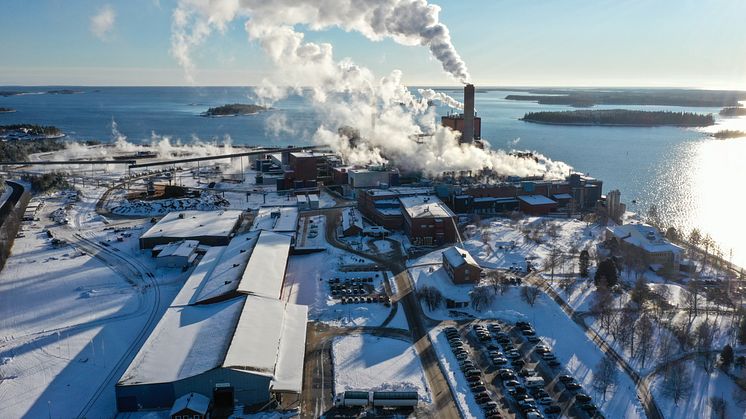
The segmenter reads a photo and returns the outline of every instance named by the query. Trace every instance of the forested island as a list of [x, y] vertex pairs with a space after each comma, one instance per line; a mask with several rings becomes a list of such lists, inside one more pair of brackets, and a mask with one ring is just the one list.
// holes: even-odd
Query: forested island
[[4, 107], [0, 107], [0, 113], [8, 113], [15, 112], [15, 109]]
[[619, 89], [615, 90], [555, 89], [535, 89], [523, 94], [510, 94], [506, 96], [506, 100], [525, 101], [530, 101], [548, 105], [567, 105], [575, 107], [591, 107], [595, 105], [642, 105], [665, 106], [710, 107], [734, 107], [739, 105], [739, 101], [746, 100], [746, 92], [736, 91], [679, 89]]
[[227, 116], [250, 115], [256, 114], [267, 110], [268, 108], [259, 105], [251, 104], [240, 104], [237, 103], [233, 104], [228, 104], [216, 107], [209, 108], [209, 109], [201, 115], [213, 117], [218, 116]]
[[66, 148], [64, 142], [56, 139], [44, 139], [39, 139], [25, 140], [13, 139], [5, 141], [0, 141], [0, 161], [27, 161], [30, 154], [55, 151]]
[[737, 130], [721, 130], [710, 135], [716, 139], [728, 139], [735, 138], [746, 137], [746, 132]]
[[687, 112], [653, 111], [642, 111], [634, 110], [615, 109], [611, 110], [587, 110], [530, 112], [525, 114], [521, 120], [534, 123], [565, 125], [614, 126], [640, 126], [644, 127], [659, 126], [701, 127], [714, 125], [715, 121], [712, 114], [699, 114]]
[[727, 107], [722, 109], [719, 113], [722, 116], [732, 117], [737, 116], [746, 116], [746, 107], [734, 106], [732, 107]]
[[56, 127], [52, 126], [44, 126], [32, 124], [14, 124], [12, 125], [4, 125], [0, 126], [0, 138], [7, 139], [26, 139], [49, 138], [57, 138], [65, 136], [62, 131]]

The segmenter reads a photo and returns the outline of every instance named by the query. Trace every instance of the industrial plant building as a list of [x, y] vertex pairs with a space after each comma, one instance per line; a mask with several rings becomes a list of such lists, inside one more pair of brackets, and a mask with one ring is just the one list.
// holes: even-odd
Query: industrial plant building
[[420, 245], [437, 245], [454, 242], [457, 234], [456, 217], [452, 210], [435, 195], [432, 188], [402, 188], [372, 189], [361, 191], [358, 195], [358, 207], [362, 213], [374, 222], [390, 230], [404, 230], [412, 243]]
[[227, 245], [235, 231], [243, 220], [243, 212], [236, 210], [221, 210], [217, 211], [188, 211], [170, 212], [154, 225], [140, 237], [140, 249], [150, 249], [157, 245], [162, 245], [183, 240], [195, 240], [204, 245], [215, 246]]
[[280, 301], [291, 243], [290, 236], [266, 230], [260, 230], [237, 235], [227, 245], [209, 248], [115, 387], [117, 406], [120, 411], [128, 411], [172, 408], [182, 396], [191, 393], [203, 394], [214, 402], [231, 403], [235, 400], [247, 406], [267, 403], [271, 398], [299, 397], [301, 393], [307, 317], [307, 307]]
[[481, 139], [481, 118], [476, 116], [475, 107], [475, 87], [471, 84], [467, 84], [464, 89], [464, 111], [460, 114], [449, 114], [441, 118], [442, 125], [448, 127], [460, 133], [459, 142], [471, 144], [476, 142], [479, 143]]

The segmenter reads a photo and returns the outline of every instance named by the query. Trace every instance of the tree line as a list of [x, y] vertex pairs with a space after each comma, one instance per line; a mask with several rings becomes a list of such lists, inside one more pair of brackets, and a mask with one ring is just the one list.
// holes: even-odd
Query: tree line
[[610, 110], [586, 110], [564, 111], [546, 111], [526, 113], [521, 120], [529, 122], [553, 124], [574, 125], [608, 125], [613, 126], [617, 125], [638, 126], [669, 126], [698, 127], [714, 125], [715, 121], [712, 114], [700, 114], [688, 112], [656, 111], [647, 111], [616, 109]]

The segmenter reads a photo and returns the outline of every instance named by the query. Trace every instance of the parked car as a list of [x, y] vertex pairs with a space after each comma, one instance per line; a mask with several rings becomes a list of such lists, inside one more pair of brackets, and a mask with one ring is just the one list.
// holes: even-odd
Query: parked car
[[559, 375], [557, 378], [560, 382], [565, 383], [573, 382], [575, 381], [574, 377], [564, 374], [563, 375]]
[[590, 396], [584, 393], [579, 393], [575, 395], [575, 399], [579, 402], [584, 403], [589, 403], [592, 399]]

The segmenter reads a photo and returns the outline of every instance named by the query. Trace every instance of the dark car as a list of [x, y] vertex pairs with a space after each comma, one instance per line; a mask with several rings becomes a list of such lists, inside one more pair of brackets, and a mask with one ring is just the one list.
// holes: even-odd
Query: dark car
[[544, 412], [548, 414], [558, 414], [562, 412], [562, 410], [560, 406], [554, 405], [550, 405], [546, 407], [545, 406]]
[[576, 400], [579, 402], [584, 403], [589, 403], [592, 399], [590, 396], [584, 393], [579, 393], [575, 395]]
[[580, 408], [585, 411], [591, 413], [595, 412], [597, 409], [596, 405], [592, 403], [587, 403], [582, 405], [581, 404]]
[[568, 390], [575, 391], [582, 389], [582, 386], [579, 384], [575, 382], [569, 382], [571, 383], [567, 383], [565, 386]]
[[525, 361], [521, 359], [516, 359], [512, 361], [511, 360], [511, 364], [516, 367], [521, 368], [524, 366], [525, 366]]
[[556, 360], [553, 360], [547, 361], [547, 364], [551, 367], [556, 367], [554, 368], [561, 366], [561, 363], [555, 359]]
[[574, 377], [564, 374], [563, 375], [559, 375], [557, 378], [560, 382], [565, 383], [573, 382], [575, 381]]
[[473, 389], [482, 386], [484, 386], [484, 382], [483, 382], [480, 380], [476, 381], [469, 381], [469, 387]]
[[487, 390], [485, 386], [477, 386], [472, 388], [472, 391], [475, 393], [487, 392]]

